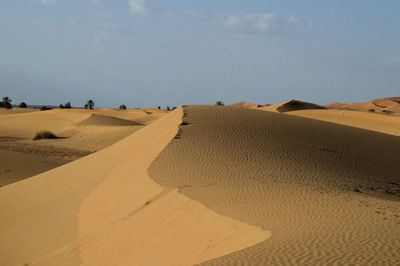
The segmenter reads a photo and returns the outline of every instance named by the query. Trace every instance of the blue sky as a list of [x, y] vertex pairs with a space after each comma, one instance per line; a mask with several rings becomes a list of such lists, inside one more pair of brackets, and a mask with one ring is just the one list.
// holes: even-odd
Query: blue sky
[[94, 99], [98, 106], [117, 106], [123, 103], [131, 107], [201, 103], [212, 103], [219, 99], [228, 103], [244, 100], [260, 103], [270, 103], [293, 98], [322, 103], [338, 101], [359, 101], [373, 98], [400, 95], [400, 1], [396, 0], [295, 0], [230, 0], [168, 0], [1, 0], [0, 5], [0, 94], [10, 96], [16, 103], [23, 101], [34, 104], [57, 104], [71, 101], [73, 105], [80, 106], [89, 98]]

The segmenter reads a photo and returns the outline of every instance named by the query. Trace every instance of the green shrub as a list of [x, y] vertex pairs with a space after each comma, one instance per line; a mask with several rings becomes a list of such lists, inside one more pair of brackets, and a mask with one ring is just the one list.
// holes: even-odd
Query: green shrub
[[53, 133], [49, 131], [39, 131], [41, 132], [37, 132], [34, 138], [33, 139], [33, 140], [48, 139], [57, 139], [58, 137]]
[[47, 111], [53, 109], [51, 108], [46, 106], [42, 106], [40, 109], [40, 111]]

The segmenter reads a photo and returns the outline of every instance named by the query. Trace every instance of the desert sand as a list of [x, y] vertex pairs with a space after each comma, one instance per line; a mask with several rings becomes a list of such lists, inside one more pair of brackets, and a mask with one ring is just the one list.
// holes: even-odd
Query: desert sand
[[263, 241], [270, 236], [270, 232], [213, 212], [198, 202], [178, 193], [177, 188], [165, 188], [155, 183], [147, 174], [147, 169], [151, 163], [177, 133], [182, 117], [181, 110], [177, 109], [115, 144], [98, 152], [55, 169], [10, 185], [0, 188], [0, 208], [2, 212], [0, 219], [0, 265], [192, 265], [234, 252]]
[[400, 149], [400, 138], [393, 136], [341, 125], [277, 113], [228, 107], [190, 106], [185, 109], [185, 126], [181, 127], [180, 138], [173, 140], [150, 167], [150, 175], [159, 183], [169, 187], [178, 187], [181, 193], [201, 202], [206, 206], [220, 213], [260, 227], [271, 232], [272, 236], [260, 244], [208, 262], [203, 265], [380, 265], [395, 265], [399, 263], [400, 233], [400, 213], [399, 208], [400, 188], [398, 167], [400, 163], [398, 153]]
[[400, 136], [400, 117], [398, 116], [379, 114], [368, 112], [355, 111], [345, 110], [303, 110], [299, 111], [294, 111], [287, 114], [294, 115], [314, 119], [355, 127], [388, 134], [398, 136]]
[[[246, 102], [224, 107], [204, 106], [186, 106], [170, 112], [155, 109], [122, 111], [107, 109], [85, 110], [55, 110], [43, 112], [0, 113], [0, 149], [2, 176], [24, 172], [38, 174], [20, 181], [9, 176], [10, 183], [0, 188], [0, 265], [326, 265], [398, 265], [400, 261], [400, 159], [399, 116], [375, 112], [325, 109], [318, 105], [301, 101], [288, 101], [271, 106], [258, 108]], [[31, 141], [33, 134], [42, 129], [51, 130], [63, 138], [52, 140]], [[15, 169], [9, 173], [7, 166]]]
[[[81, 109], [55, 109], [47, 111], [39, 111], [35, 109], [16, 109], [0, 111], [0, 187], [54, 168], [102, 149], [115, 143], [166, 114], [164, 111], [149, 109], [142, 110], [130, 109], [125, 111], [108, 109], [85, 110]], [[49, 130], [61, 138], [55, 140], [48, 140], [32, 141], [35, 134], [42, 130]]]
[[[268, 106], [256, 108], [252, 107], [247, 108], [267, 111], [276, 112], [329, 122], [374, 131], [397, 136], [400, 135], [400, 118], [399, 114], [396, 110], [400, 98], [392, 97], [368, 101], [364, 103], [346, 104], [333, 104], [326, 106], [322, 106], [317, 104], [295, 100], [286, 101]], [[373, 106], [376, 109], [368, 109]], [[386, 111], [391, 110], [390, 113]], [[375, 110], [372, 112], [369, 110]]]
[[343, 109], [348, 110], [365, 111], [381, 113], [390, 114], [396, 114], [400, 113], [400, 97], [391, 97], [387, 98], [382, 98], [364, 102], [348, 103], [334, 103], [326, 106], [327, 108], [332, 109]]
[[[326, 109], [326, 108], [317, 104], [302, 101], [292, 99], [294, 100], [285, 101], [270, 105], [257, 108], [257, 109], [261, 110], [277, 112], [282, 113], [301, 110]], [[250, 107], [251, 109], [255, 109], [254, 107]]]

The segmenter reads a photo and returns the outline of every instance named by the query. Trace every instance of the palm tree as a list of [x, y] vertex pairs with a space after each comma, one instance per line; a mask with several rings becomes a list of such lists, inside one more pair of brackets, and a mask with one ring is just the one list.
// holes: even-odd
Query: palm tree
[[217, 101], [215, 105], [218, 106], [224, 106], [224, 102], [222, 101]]
[[85, 109], [93, 109], [95, 105], [94, 101], [92, 100], [88, 100], [86, 104], [85, 105]]
[[11, 105], [12, 100], [7, 96], [6, 96], [2, 98], [2, 107], [7, 109], [11, 109], [12, 107], [12, 103]]

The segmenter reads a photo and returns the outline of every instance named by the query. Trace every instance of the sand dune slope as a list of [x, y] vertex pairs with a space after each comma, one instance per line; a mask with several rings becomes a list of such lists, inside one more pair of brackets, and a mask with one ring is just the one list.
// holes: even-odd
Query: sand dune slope
[[364, 102], [348, 103], [334, 103], [326, 106], [327, 108], [332, 109], [343, 109], [360, 111], [381, 112], [387, 114], [396, 114], [400, 113], [400, 97], [390, 97], [388, 98], [382, 98]]
[[325, 108], [316, 104], [312, 103], [295, 100], [291, 100], [283, 104], [277, 108], [277, 111], [282, 113], [287, 112], [299, 110], [319, 109], [325, 109]]
[[319, 105], [312, 103], [296, 100], [290, 100], [268, 106], [257, 108], [260, 110], [270, 111], [283, 113], [288, 112], [300, 110], [319, 109], [325, 109], [325, 108]]
[[179, 194], [175, 188], [165, 188], [153, 182], [147, 173], [148, 166], [176, 134], [181, 120], [181, 110], [179, 109], [166, 116], [110, 147], [69, 164], [15, 184], [0, 188], [0, 208], [2, 212], [0, 219], [0, 265], [191, 265], [236, 251], [255, 244], [266, 239], [270, 234], [260, 229], [214, 213], [199, 203]]
[[400, 141], [397, 137], [340, 125], [275, 113], [226, 107], [222, 108], [194, 106], [185, 109], [185, 123], [180, 130], [180, 137], [171, 142], [150, 167], [150, 174], [158, 182], [167, 186], [178, 187], [182, 193], [221, 213], [261, 227], [272, 232], [272, 237], [259, 245], [204, 263], [205, 265], [397, 265], [400, 260], [400, 202], [399, 159]]
[[361, 112], [345, 110], [304, 110], [291, 112], [289, 114], [303, 117], [325, 121], [349, 126], [354, 127], [361, 128], [374, 131], [397, 136], [400, 136], [400, 117], [383, 115], [367, 112]]
[[78, 123], [77, 126], [127, 126], [142, 125], [131, 121], [123, 119], [110, 116], [95, 114], [93, 114], [88, 118]]
[[26, 108], [18, 108], [8, 109], [0, 108], [0, 115], [18, 114], [24, 113], [35, 112], [39, 111], [38, 109]]
[[[119, 111], [102, 109], [98, 110], [69, 109], [31, 112], [27, 113], [14, 113], [13, 110], [5, 110], [0, 116], [0, 186], [9, 184], [53, 168], [109, 146], [140, 129], [144, 125], [128, 119], [140, 119], [147, 118], [148, 114], [140, 110], [133, 110]], [[49, 130], [62, 138], [50, 140], [33, 141], [32, 139], [37, 132], [43, 130]], [[116, 117], [119, 115], [127, 119]], [[113, 115], [106, 115], [102, 113], [108, 113]]]
[[49, 110], [51, 111], [39, 112], [20, 113], [14, 114], [4, 115], [0, 116], [0, 131], [2, 136], [8, 136], [24, 138], [32, 138], [37, 131], [44, 130], [50, 130], [56, 133], [67, 128], [72, 126], [76, 123], [81, 121], [90, 117], [90, 113], [80, 112], [69, 112], [68, 114], [63, 110]]
[[235, 103], [228, 106], [234, 107], [241, 108], [257, 108], [257, 104], [250, 102], [245, 101], [240, 101], [242, 102]]
[[[147, 121], [147, 120], [151, 121], [156, 120], [151, 117], [153, 117], [152, 113], [148, 113], [144, 110], [140, 109], [114, 110], [116, 109], [96, 109], [92, 111], [94, 114], [108, 116], [114, 117], [120, 119], [128, 120], [136, 123], [140, 123], [143, 121]], [[161, 113], [156, 117], [162, 117], [160, 116], [167, 114], [165, 113]]]

